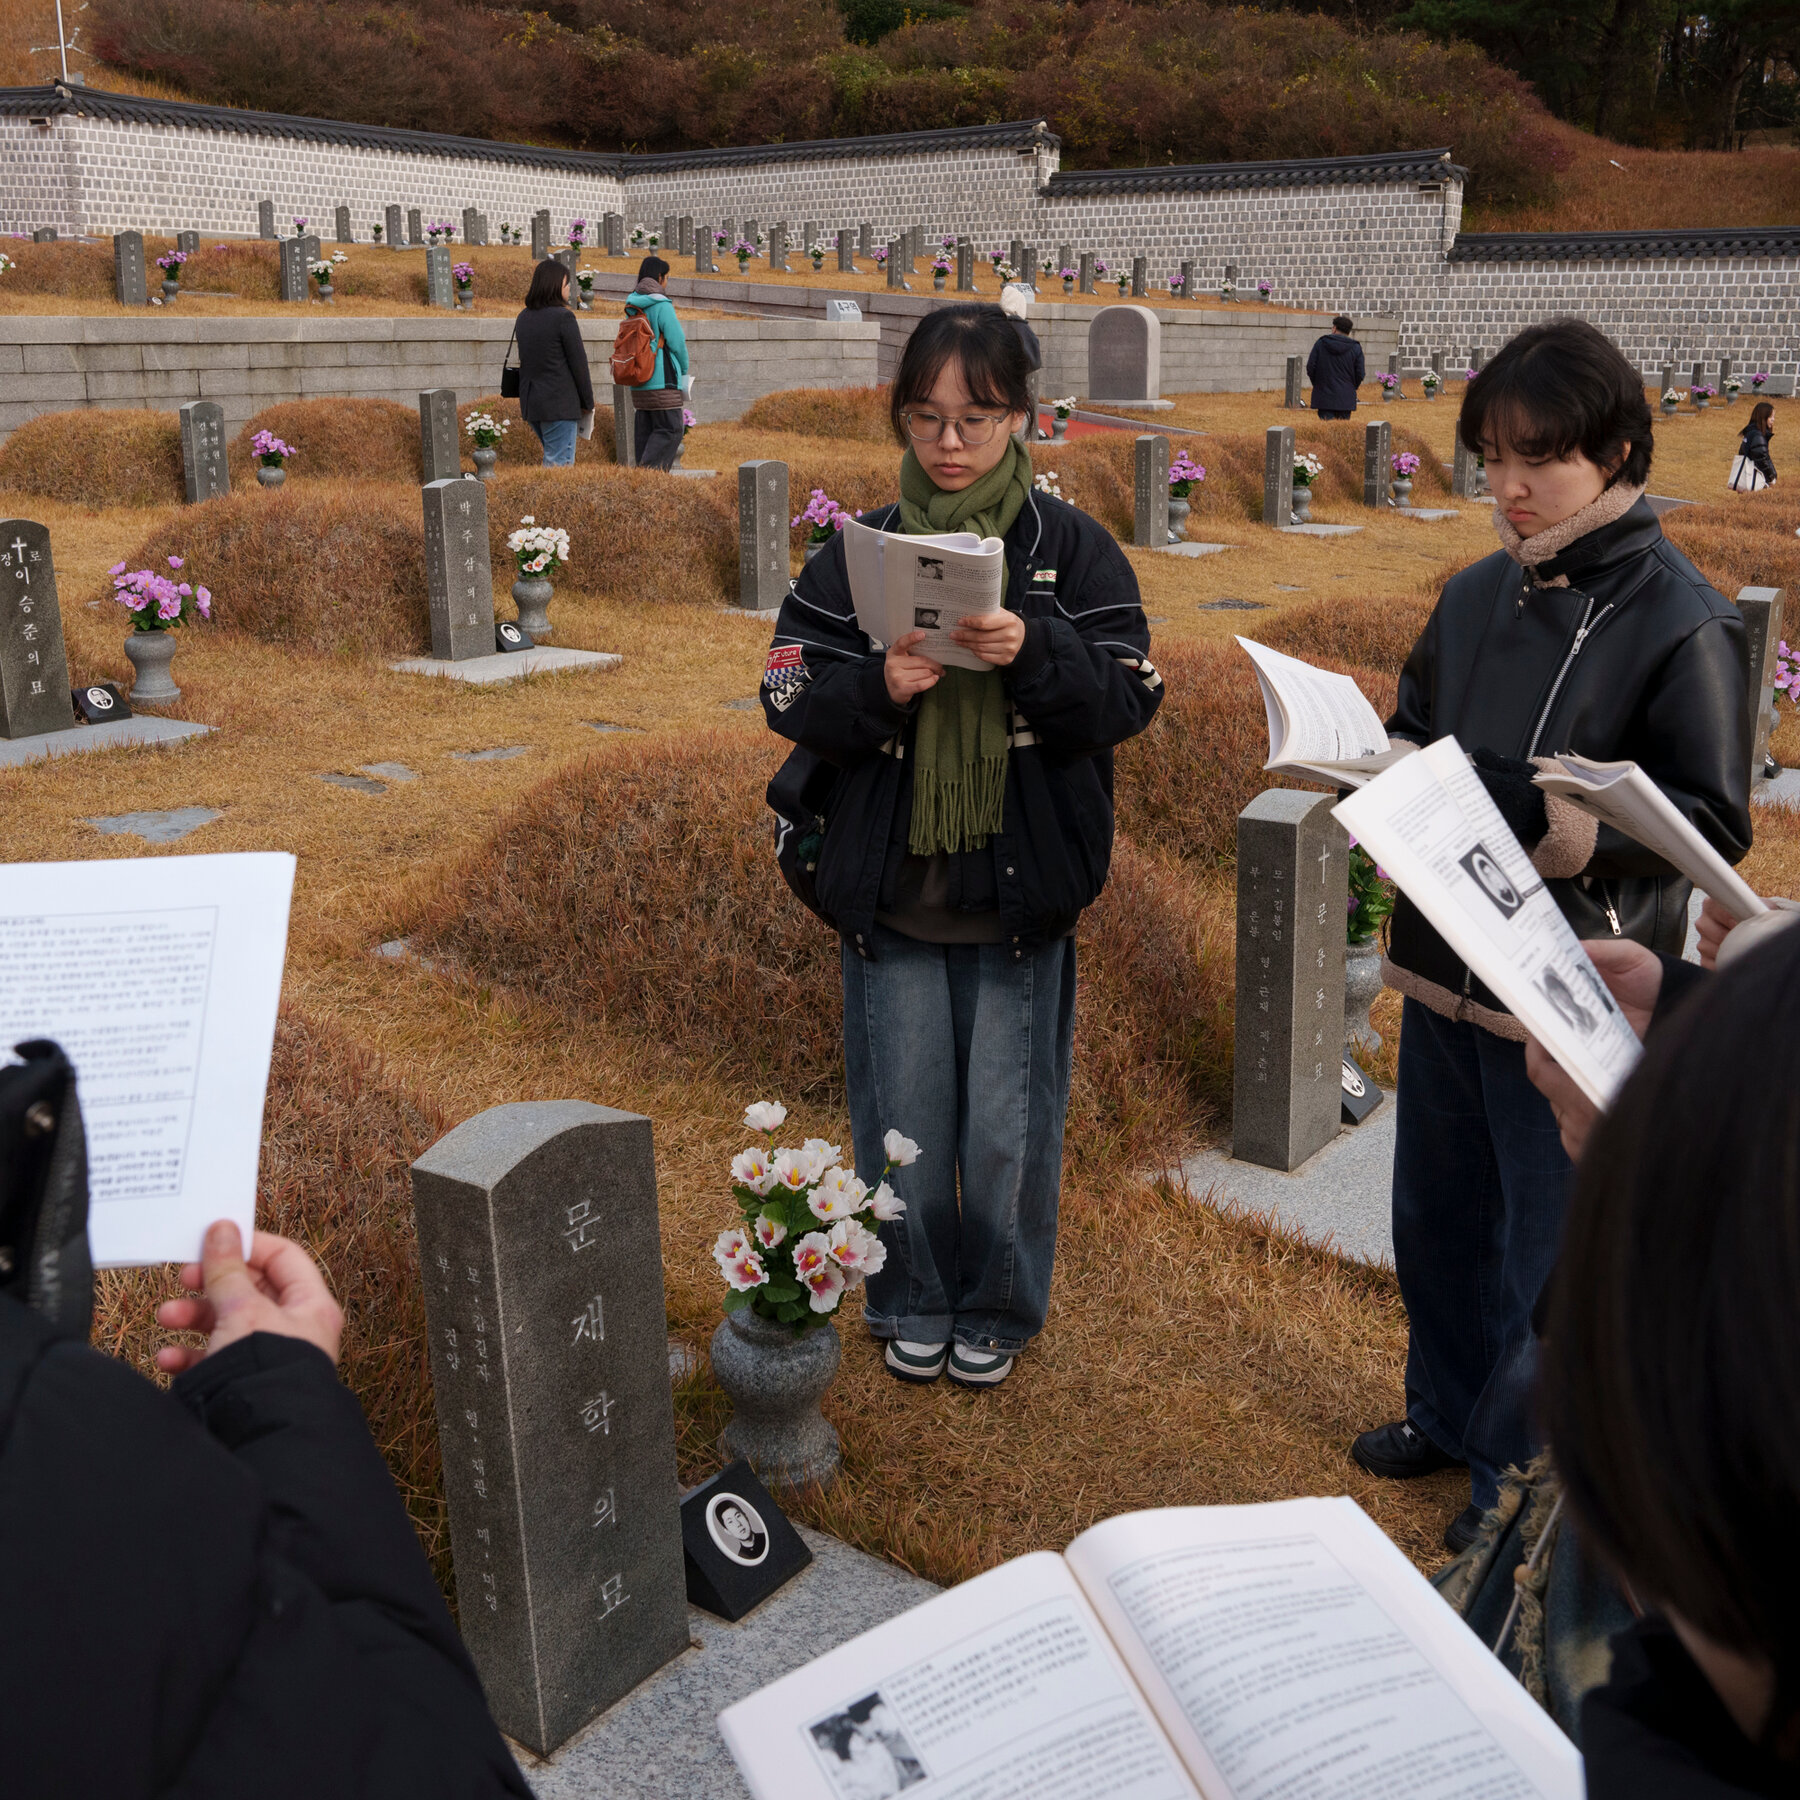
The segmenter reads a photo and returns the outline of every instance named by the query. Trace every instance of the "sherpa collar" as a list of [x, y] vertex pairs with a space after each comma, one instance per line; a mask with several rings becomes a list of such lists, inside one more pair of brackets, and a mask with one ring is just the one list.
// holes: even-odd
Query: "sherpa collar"
[[[1556, 559], [1580, 539], [1623, 518], [1644, 494], [1644, 486], [1618, 483], [1566, 519], [1528, 538], [1523, 538], [1505, 517], [1497, 500], [1493, 520], [1504, 551], [1516, 563], [1530, 572]], [[1569, 579], [1565, 573], [1549, 577], [1535, 577], [1538, 585], [1568, 587]]]

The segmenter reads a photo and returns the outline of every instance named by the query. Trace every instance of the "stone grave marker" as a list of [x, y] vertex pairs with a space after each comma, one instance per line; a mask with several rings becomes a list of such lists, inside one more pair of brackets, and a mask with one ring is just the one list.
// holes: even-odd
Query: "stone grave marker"
[[1459, 432], [1454, 443], [1452, 471], [1452, 491], [1454, 498], [1476, 499], [1480, 493], [1480, 471], [1476, 456], [1463, 442]]
[[864, 221], [859, 223], [857, 241], [857, 254], [866, 258], [873, 255], [873, 222]]
[[1059, 276], [1062, 269], [1075, 267], [1073, 245], [1065, 243], [1058, 246], [1057, 255], [1057, 272]]
[[275, 229], [272, 198], [258, 201], [258, 225], [260, 238], [266, 240], [275, 239], [277, 234]]
[[422, 391], [418, 395], [421, 453], [422, 481], [425, 485], [462, 476], [460, 458], [461, 450], [455, 389], [442, 388]]
[[787, 228], [784, 222], [771, 223], [768, 235], [768, 267], [771, 272], [789, 272], [787, 256], [788, 247]]
[[839, 229], [836, 235], [837, 265], [838, 272], [849, 273], [856, 273], [854, 235], [849, 228]]
[[454, 309], [455, 301], [452, 273], [452, 253], [447, 245], [439, 243], [428, 246], [426, 253], [428, 304], [448, 310]]
[[424, 238], [421, 208], [407, 208], [406, 218], [409, 247], [418, 247], [424, 243]]
[[781, 460], [760, 459], [739, 464], [739, 606], [750, 611], [778, 608], [787, 594], [789, 579], [789, 466]]
[[1079, 256], [1077, 291], [1082, 294], [1092, 294], [1096, 291], [1094, 286], [1096, 253], [1084, 251]]
[[694, 221], [690, 215], [683, 215], [677, 218], [677, 236], [676, 255], [686, 256], [694, 253]]
[[1479, 372], [1485, 366], [1485, 350], [1479, 346], [1471, 347], [1469, 367]]
[[601, 241], [604, 254], [609, 257], [620, 257], [624, 256], [625, 222], [622, 214], [609, 212], [603, 215], [601, 223]]
[[1088, 327], [1088, 395], [1096, 400], [1142, 402], [1160, 397], [1160, 322], [1151, 310], [1141, 305], [1113, 305], [1100, 309]]
[[175, 249], [191, 256], [198, 253], [200, 246], [200, 235], [198, 231], [189, 229], [176, 232]]
[[1363, 481], [1363, 502], [1366, 507], [1382, 507], [1387, 505], [1391, 495], [1391, 426], [1388, 420], [1366, 423]]
[[703, 224], [694, 231], [692, 244], [696, 274], [716, 273], [715, 247], [713, 234], [710, 228]]
[[1265, 476], [1262, 520], [1265, 524], [1280, 527], [1291, 524], [1293, 504], [1294, 432], [1292, 426], [1268, 427], [1265, 438]]
[[75, 723], [48, 527], [22, 518], [0, 521], [0, 691], [0, 738], [13, 739], [74, 728]]
[[1739, 589], [1735, 602], [1744, 620], [1748, 642], [1749, 687], [1747, 696], [1751, 741], [1750, 781], [1753, 789], [1763, 777], [1773, 719], [1773, 693], [1778, 648], [1782, 633], [1785, 589], [1745, 585]]
[[803, 253], [810, 254], [811, 250], [818, 241], [819, 226], [817, 221], [802, 221], [801, 248]]
[[1397, 402], [1405, 399], [1402, 386], [1403, 374], [1401, 355], [1395, 352], [1388, 357], [1387, 373], [1395, 379], [1395, 385], [1387, 396], [1389, 400]]
[[1344, 931], [1347, 897], [1348, 836], [1330, 814], [1336, 797], [1293, 790], [1269, 790], [1249, 802], [1238, 822], [1236, 1025], [1232, 1157], [1287, 1172], [1299, 1167], [1335, 1137], [1339, 1129], [1345, 976]]
[[1035, 290], [1038, 278], [1038, 252], [1036, 246], [1027, 244], [1023, 248], [1019, 279], [1022, 284]]
[[1142, 298], [1147, 296], [1147, 257], [1139, 254], [1132, 259], [1131, 269], [1130, 292], [1133, 297]]
[[145, 306], [147, 302], [146, 267], [142, 232], [132, 230], [115, 234], [113, 238], [116, 298], [122, 306]]
[[676, 215], [663, 215], [658, 254], [665, 260], [676, 251], [679, 227]]
[[495, 653], [495, 630], [485, 484], [470, 476], [428, 480], [422, 487], [427, 582], [433, 656], [439, 660], [462, 661]]
[[307, 271], [304, 239], [286, 237], [279, 242], [280, 276], [280, 300], [285, 303], [304, 303], [307, 299]]
[[35, 243], [53, 243], [58, 241], [58, 234], [55, 227], [38, 227], [33, 230], [31, 241]]
[[1134, 545], [1162, 549], [1168, 545], [1168, 472], [1170, 460], [1169, 438], [1161, 433], [1138, 435], [1134, 448]]
[[1180, 293], [1182, 298], [1190, 300], [1193, 296], [1194, 264], [1192, 259], [1184, 259], [1179, 262], [1178, 272], [1181, 284]]
[[1670, 392], [1674, 385], [1675, 369], [1672, 363], [1663, 365], [1660, 375], [1659, 394]]
[[1723, 398], [1729, 403], [1730, 397], [1725, 391], [1725, 387], [1733, 372], [1733, 360], [1728, 357], [1720, 359], [1719, 370], [1719, 380], [1718, 384]]
[[336, 241], [340, 244], [349, 244], [355, 242], [350, 210], [347, 204], [340, 203], [336, 206], [334, 220]]
[[531, 255], [535, 261], [540, 261], [548, 257], [550, 236], [549, 216], [547, 211], [541, 211], [533, 215], [531, 226]]
[[1301, 405], [1301, 393], [1303, 382], [1303, 359], [1297, 354], [1288, 356], [1285, 360], [1285, 381], [1283, 406], [1287, 409], [1299, 409]]
[[905, 260], [903, 253], [904, 238], [896, 238], [889, 245], [885, 266], [886, 278], [886, 286], [891, 290], [903, 289]]
[[630, 388], [615, 383], [612, 388], [612, 404], [615, 444], [615, 459], [619, 467], [637, 467], [636, 453], [635, 416]]
[[743, 220], [742, 240], [754, 246], [757, 242], [760, 229], [759, 221], [753, 219]]
[[1692, 367], [1690, 386], [1697, 386], [1705, 383], [1705, 372], [1706, 366], [1704, 362], [1695, 362]]
[[1017, 270], [1022, 266], [1024, 252], [1024, 243], [1020, 238], [1015, 237], [1009, 240], [1008, 252], [1006, 260], [1011, 267]]
[[975, 292], [973, 245], [965, 239], [958, 242], [954, 250], [955, 266], [955, 292]]
[[1223, 284], [1226, 288], [1235, 290], [1238, 277], [1238, 266], [1234, 263], [1226, 263], [1224, 271]]
[[203, 400], [185, 403], [179, 409], [185, 497], [188, 504], [196, 504], [230, 492], [228, 460], [225, 447], [223, 409], [216, 401]]
[[1431, 353], [1430, 366], [1432, 370], [1441, 380], [1444, 372], [1444, 353], [1440, 350]]
[[480, 241], [478, 234], [478, 225], [479, 215], [474, 207], [466, 207], [462, 210], [461, 221], [462, 235], [465, 245], [473, 245]]
[[863, 315], [860, 307], [854, 299], [834, 297], [826, 301], [826, 322], [858, 323], [862, 321]]
[[582, 1101], [498, 1105], [457, 1126], [413, 1164], [413, 1196], [462, 1634], [502, 1731], [545, 1754], [689, 1646], [651, 1121]]
[[402, 229], [402, 209], [396, 204], [389, 204], [384, 209], [384, 235], [391, 250], [398, 251], [403, 248]]

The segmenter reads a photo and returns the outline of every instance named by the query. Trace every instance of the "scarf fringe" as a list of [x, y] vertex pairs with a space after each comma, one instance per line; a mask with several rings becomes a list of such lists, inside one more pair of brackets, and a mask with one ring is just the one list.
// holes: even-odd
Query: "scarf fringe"
[[935, 768], [915, 767], [913, 803], [910, 824], [909, 851], [917, 856], [982, 850], [1003, 825], [1007, 759], [1003, 753], [958, 765], [947, 778]]

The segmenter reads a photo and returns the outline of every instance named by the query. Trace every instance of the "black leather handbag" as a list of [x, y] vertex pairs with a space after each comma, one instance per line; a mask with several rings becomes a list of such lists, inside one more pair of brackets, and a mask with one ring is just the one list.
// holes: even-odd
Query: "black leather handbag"
[[516, 339], [516, 325], [504, 356], [500, 378], [500, 393], [503, 398], [517, 398], [520, 393], [521, 368], [510, 361]]

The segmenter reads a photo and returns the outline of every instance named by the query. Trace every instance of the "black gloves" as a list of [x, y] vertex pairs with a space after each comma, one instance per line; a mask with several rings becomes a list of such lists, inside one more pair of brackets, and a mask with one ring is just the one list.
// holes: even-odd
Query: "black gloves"
[[1545, 836], [1549, 828], [1545, 793], [1533, 782], [1537, 770], [1530, 761], [1502, 756], [1484, 747], [1472, 751], [1470, 759], [1501, 816], [1525, 849], [1530, 850]]

